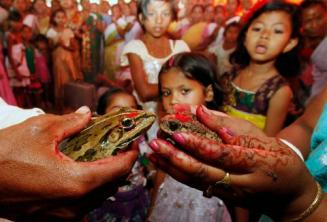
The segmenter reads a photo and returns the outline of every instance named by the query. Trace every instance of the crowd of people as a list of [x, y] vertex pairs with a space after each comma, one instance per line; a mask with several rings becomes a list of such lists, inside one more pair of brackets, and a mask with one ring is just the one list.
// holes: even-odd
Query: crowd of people
[[[120, 0], [115, 5], [103, 0], [99, 4], [81, 0], [79, 7], [75, 0], [53, 0], [49, 8], [44, 0], [0, 0], [0, 130], [0, 142], [12, 130], [22, 139], [31, 140], [30, 144], [24, 142], [20, 150], [13, 152], [15, 137], [4, 143], [3, 169], [19, 170], [19, 174], [9, 170], [0, 177], [1, 216], [20, 221], [25, 217], [37, 221], [47, 218], [78, 218], [83, 221], [237, 221], [303, 221], [324, 221], [323, 208], [326, 204], [325, 192], [327, 188], [325, 153], [324, 107], [327, 89], [326, 81], [327, 25], [327, 3], [321, 0], [304, 0], [296, 4], [283, 0], [228, 0], [222, 5], [210, 0], [132, 0], [128, 2]], [[85, 82], [97, 88], [96, 111], [99, 115], [112, 112], [121, 107], [129, 107], [154, 112], [160, 118], [169, 113], [195, 112], [199, 120], [219, 135], [224, 143], [217, 143], [192, 134], [177, 132], [172, 136], [173, 144], [158, 138], [158, 121], [153, 124], [146, 134], [133, 143], [130, 151], [101, 161], [82, 165], [69, 160], [50, 146], [84, 127], [90, 118], [91, 111], [84, 107], [75, 113], [58, 116], [43, 113], [66, 114], [64, 87], [71, 82]], [[44, 177], [39, 184], [26, 182], [36, 176]], [[119, 184], [122, 175], [128, 184]], [[27, 156], [15, 157], [17, 151]], [[175, 148], [176, 143], [188, 152]], [[106, 172], [104, 166], [109, 165], [116, 161]], [[87, 201], [73, 207], [76, 201]], [[51, 165], [59, 171], [51, 173]], [[36, 172], [28, 176], [29, 168]], [[92, 170], [87, 168], [93, 164], [97, 166]], [[37, 138], [28, 139], [33, 133]], [[295, 182], [291, 185], [286, 183], [290, 180]], [[102, 206], [94, 206], [103, 201]], [[9, 160], [15, 161], [12, 167]], [[13, 187], [5, 188], [6, 183]]]

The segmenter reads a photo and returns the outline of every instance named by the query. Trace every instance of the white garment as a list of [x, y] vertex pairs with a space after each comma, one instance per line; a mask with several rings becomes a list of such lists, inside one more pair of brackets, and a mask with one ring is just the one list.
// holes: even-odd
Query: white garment
[[[143, 67], [148, 79], [148, 83], [154, 84], [158, 84], [158, 75], [162, 65], [172, 56], [182, 52], [186, 52], [191, 51], [187, 45], [184, 41], [180, 40], [175, 40], [177, 41], [170, 40], [171, 54], [166, 57], [162, 58], [157, 58], [152, 56], [148, 51], [144, 43], [140, 40], [133, 40], [126, 44], [122, 52], [121, 59], [121, 66], [128, 66], [129, 62], [127, 56], [130, 53], [135, 54], [140, 57], [143, 62]], [[143, 106], [144, 110], [152, 112], [157, 113], [157, 102], [153, 101], [142, 103], [138, 96], [134, 90], [134, 95], [135, 95], [139, 103]], [[149, 139], [152, 139], [156, 137], [157, 127], [155, 123], [148, 132]]]
[[57, 32], [54, 28], [50, 28], [46, 34], [47, 38], [51, 39], [56, 45], [60, 39], [63, 42], [66, 47], [68, 47], [70, 46], [70, 42], [73, 37], [74, 39], [74, 34], [72, 30], [68, 28], [65, 29], [61, 32]]
[[45, 113], [40, 109], [36, 108], [30, 109], [24, 109], [14, 106], [8, 105], [0, 96], [0, 129], [1, 129], [20, 123], [31, 117], [40, 115]]
[[326, 36], [314, 51], [311, 57], [311, 58], [313, 65], [313, 71], [312, 73], [314, 82], [313, 83], [311, 90], [311, 95], [309, 99], [309, 100], [320, 93], [327, 83], [327, 36]]
[[12, 54], [14, 64], [22, 77], [22, 79], [20, 80], [16, 78], [16, 74], [13, 68], [12, 67], [8, 57], [6, 57], [6, 65], [8, 73], [10, 86], [15, 87], [25, 87], [29, 85], [30, 85], [30, 72], [28, 68], [25, 51], [25, 47], [23, 43], [19, 43], [14, 45], [13, 45], [11, 49], [11, 56]]
[[229, 61], [230, 54], [236, 49], [234, 48], [227, 50], [226, 51], [223, 47], [223, 41], [221, 41], [217, 46], [216, 50], [214, 52], [216, 56], [217, 60], [217, 72], [218, 76], [216, 77], [219, 77], [226, 72], [230, 72], [232, 68], [232, 66], [230, 62]]

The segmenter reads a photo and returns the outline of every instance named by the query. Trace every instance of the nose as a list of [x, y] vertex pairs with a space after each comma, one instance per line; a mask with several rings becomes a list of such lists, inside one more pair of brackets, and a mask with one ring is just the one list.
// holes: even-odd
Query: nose
[[173, 105], [181, 103], [181, 102], [177, 93], [176, 92], [172, 92], [171, 97], [171, 102], [170, 100], [171, 105]]
[[261, 36], [260, 37], [264, 39], [268, 39], [270, 34], [270, 31], [266, 29], [265, 29], [261, 32]]
[[157, 15], [155, 18], [155, 23], [157, 24], [161, 24], [163, 19], [162, 20], [162, 15]]

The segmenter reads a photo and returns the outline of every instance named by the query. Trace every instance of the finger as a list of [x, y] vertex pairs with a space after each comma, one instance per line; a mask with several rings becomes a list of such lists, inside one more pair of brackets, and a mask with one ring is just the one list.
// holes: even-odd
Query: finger
[[55, 124], [51, 127], [54, 128], [58, 135], [58, 140], [61, 141], [61, 140], [74, 134], [86, 127], [87, 124], [90, 120], [91, 116], [91, 112], [88, 107], [84, 106], [79, 109], [74, 113], [72, 113], [61, 116], [58, 117], [58, 121], [54, 123]]
[[138, 154], [138, 150], [132, 149], [134, 150], [129, 150], [125, 152], [119, 153], [117, 155], [108, 157], [103, 159], [92, 162], [74, 162], [77, 169], [74, 175], [76, 179], [83, 182], [87, 184], [87, 186], [90, 190], [103, 184], [108, 183], [116, 182], [120, 178], [128, 174], [137, 158]]
[[171, 144], [164, 140], [157, 139], [150, 142], [150, 146], [156, 154], [155, 157], [158, 162], [154, 163], [160, 166], [159, 167], [170, 174], [176, 179], [191, 186], [200, 188], [206, 187], [214, 181], [216, 181], [224, 176], [224, 171], [220, 169], [216, 168], [210, 166], [200, 162], [194, 158], [183, 152], [177, 149]]
[[246, 172], [251, 172], [254, 166], [262, 162], [266, 158], [270, 156], [275, 156], [276, 154], [271, 152], [260, 149], [243, 147], [236, 145], [225, 144], [202, 137], [188, 133], [183, 133], [181, 132], [173, 134], [173, 139], [181, 145], [184, 149], [192, 154], [196, 158], [203, 161], [208, 164], [225, 169]]

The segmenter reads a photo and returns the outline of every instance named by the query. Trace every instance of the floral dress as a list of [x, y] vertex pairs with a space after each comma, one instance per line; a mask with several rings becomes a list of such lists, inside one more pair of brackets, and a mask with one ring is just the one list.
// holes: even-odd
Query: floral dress
[[246, 90], [241, 88], [234, 84], [231, 80], [232, 74], [229, 73], [224, 75], [221, 80], [227, 92], [224, 103], [224, 109], [227, 114], [247, 120], [251, 122], [261, 129], [264, 129], [266, 120], [266, 116], [269, 105], [269, 102], [271, 98], [278, 89], [287, 84], [287, 81], [279, 75], [276, 75], [265, 81], [261, 86], [256, 92]]

